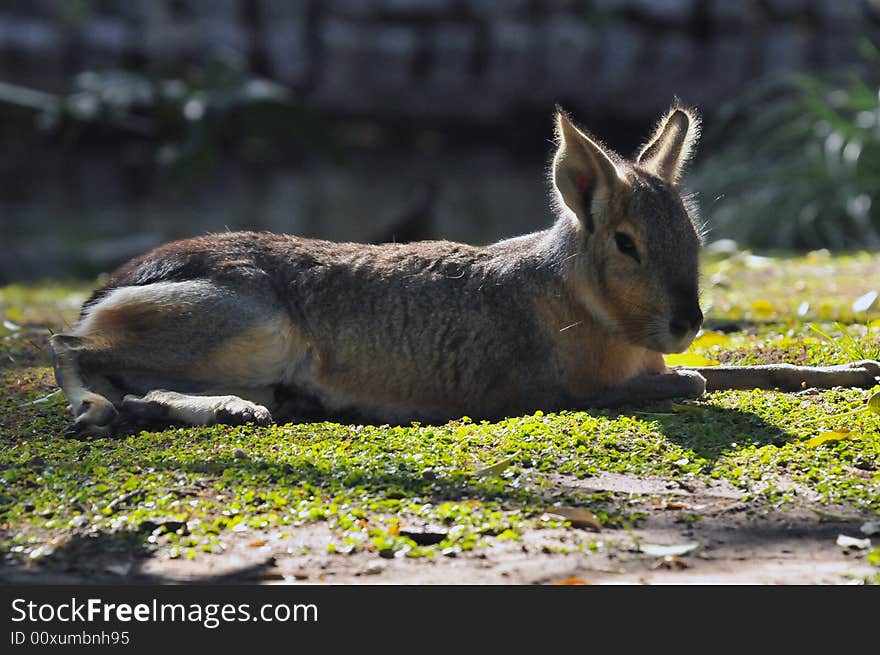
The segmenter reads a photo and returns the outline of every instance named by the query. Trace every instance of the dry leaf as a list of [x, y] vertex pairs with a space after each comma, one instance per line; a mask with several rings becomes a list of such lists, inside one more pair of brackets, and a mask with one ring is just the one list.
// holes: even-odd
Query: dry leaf
[[388, 535], [391, 536], [395, 536], [399, 535], [400, 531], [400, 527], [399, 523], [394, 523], [388, 530]]
[[548, 514], [558, 516], [570, 522], [572, 527], [583, 529], [589, 529], [597, 531], [601, 531], [601, 522], [593, 513], [585, 509], [569, 507], [553, 507], [547, 511]]
[[836, 544], [845, 549], [850, 549], [867, 550], [871, 548], [871, 540], [867, 538], [865, 539], [860, 539], [841, 534], [837, 537]]
[[880, 414], [880, 391], [872, 395], [867, 402], [867, 409], [873, 413]]
[[764, 299], [760, 299], [752, 302], [751, 308], [754, 313], [763, 316], [767, 316], [774, 313], [776, 311], [774, 305], [769, 301]]
[[475, 474], [481, 477], [485, 477], [499, 475], [507, 468], [516, 461], [519, 453], [513, 455], [490, 466], [477, 470]]
[[699, 548], [700, 542], [689, 542], [684, 544], [672, 545], [664, 545], [640, 543], [638, 548], [640, 552], [657, 557], [678, 556], [686, 555]]
[[667, 502], [664, 508], [670, 510], [680, 510], [684, 508], [684, 503], [678, 502]]
[[256, 540], [251, 542], [247, 545], [250, 547], [261, 547], [266, 545], [266, 542], [263, 540]]
[[838, 441], [849, 437], [853, 434], [850, 430], [843, 428], [839, 428], [832, 431], [828, 431], [824, 432], [819, 435], [804, 442], [806, 446], [813, 448], [817, 447], [827, 442]]
[[852, 305], [852, 310], [855, 312], [863, 312], [869, 310], [873, 305], [877, 299], [878, 295], [877, 291], [869, 291], [855, 300]]
[[583, 579], [576, 577], [569, 577], [562, 580], [555, 581], [550, 584], [558, 586], [579, 585], [589, 585], [590, 583]]
[[656, 569], [661, 568], [670, 569], [684, 569], [689, 568], [689, 564], [688, 564], [678, 556], [667, 555], [661, 560], [656, 563], [653, 568]]
[[726, 345], [731, 342], [731, 338], [727, 335], [721, 332], [708, 330], [704, 330], [701, 335], [696, 338], [691, 345], [691, 349], [702, 348], [707, 348], [718, 345]]

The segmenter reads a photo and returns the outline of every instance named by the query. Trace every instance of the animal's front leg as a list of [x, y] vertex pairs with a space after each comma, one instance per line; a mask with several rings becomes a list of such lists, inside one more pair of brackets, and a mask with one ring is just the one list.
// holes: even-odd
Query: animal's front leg
[[122, 404], [122, 412], [138, 418], [152, 420], [171, 420], [193, 425], [212, 425], [217, 424], [238, 425], [251, 422], [261, 425], [272, 424], [271, 414], [266, 407], [233, 395], [211, 396], [198, 396], [163, 390], [154, 390], [142, 397], [126, 395]]
[[706, 392], [706, 380], [698, 371], [681, 369], [654, 375], [643, 375], [630, 380], [620, 387], [601, 392], [591, 397], [586, 404], [590, 407], [608, 407], [629, 404], [637, 404], [645, 402], [675, 398], [698, 398]]
[[819, 367], [797, 366], [789, 364], [779, 364], [748, 366], [724, 366], [675, 369], [680, 372], [687, 371], [696, 371], [706, 379], [706, 391], [765, 389], [778, 389], [782, 391], [797, 391], [807, 388], [856, 387], [869, 388], [877, 385], [880, 378], [880, 365], [877, 361], [866, 360], [842, 365]]

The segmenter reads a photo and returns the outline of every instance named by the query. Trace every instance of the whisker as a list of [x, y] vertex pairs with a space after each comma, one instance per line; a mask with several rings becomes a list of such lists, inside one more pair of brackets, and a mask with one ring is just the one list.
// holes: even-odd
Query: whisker
[[584, 323], [584, 321], [579, 321], [574, 323], [560, 329], [559, 332], [563, 332], [570, 329], [580, 325]]

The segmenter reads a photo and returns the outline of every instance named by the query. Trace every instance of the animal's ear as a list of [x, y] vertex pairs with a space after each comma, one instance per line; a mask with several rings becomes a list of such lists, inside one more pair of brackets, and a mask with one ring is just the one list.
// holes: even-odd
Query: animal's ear
[[554, 185], [562, 202], [573, 211], [591, 233], [594, 229], [594, 221], [591, 211], [592, 198], [596, 190], [602, 187], [610, 189], [612, 185], [620, 182], [620, 173], [615, 160], [616, 156], [604, 149], [601, 145], [577, 128], [573, 124], [563, 111], [557, 108], [556, 125], [558, 148], [554, 158], [552, 172]]
[[700, 126], [699, 115], [693, 110], [682, 106], [676, 103], [659, 122], [652, 136], [641, 150], [636, 161], [642, 168], [673, 185], [677, 183], [686, 163], [692, 155], [699, 136]]

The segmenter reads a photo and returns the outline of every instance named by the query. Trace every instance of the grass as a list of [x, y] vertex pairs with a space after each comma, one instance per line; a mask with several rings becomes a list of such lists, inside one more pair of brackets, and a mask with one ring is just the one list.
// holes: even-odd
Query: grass
[[[653, 476], [670, 481], [726, 481], [746, 492], [750, 511], [805, 504], [829, 513], [880, 514], [880, 416], [864, 411], [835, 420], [834, 416], [863, 407], [871, 391], [850, 388], [794, 395], [765, 391], [715, 393], [689, 404], [660, 403], [612, 410], [530, 415], [487, 424], [463, 419], [440, 426], [393, 427], [320, 424], [166, 429], [113, 439], [66, 440], [61, 437], [69, 423], [64, 399], [56, 392], [45, 349], [45, 337], [73, 319], [90, 286], [51, 283], [0, 288], [0, 390], [0, 546], [6, 558], [22, 562], [51, 560], [71, 539], [117, 535], [122, 546], [169, 558], [204, 558], [223, 551], [231, 534], [247, 530], [257, 540], [270, 529], [294, 536], [299, 526], [324, 521], [332, 530], [324, 553], [372, 552], [377, 555], [431, 559], [484, 548], [497, 540], [520, 540], [527, 532], [566, 525], [550, 515], [557, 504], [586, 508], [610, 529], [639, 523], [625, 494], [572, 492], [562, 481], [611, 472]], [[712, 360], [736, 363], [780, 361], [826, 364], [848, 361], [853, 345], [870, 353], [880, 339], [877, 307], [855, 312], [851, 305], [880, 279], [880, 256], [864, 254], [762, 259], [744, 253], [706, 265], [703, 295], [708, 327], [690, 351]], [[812, 447], [806, 441], [832, 428], [849, 428], [846, 438]], [[439, 535], [437, 543], [421, 543], [406, 529], [425, 526]], [[570, 540], [564, 550], [595, 548], [589, 538]], [[477, 472], [502, 461], [488, 476]]]

